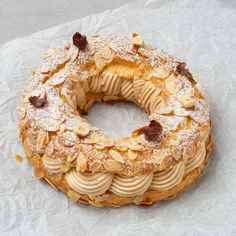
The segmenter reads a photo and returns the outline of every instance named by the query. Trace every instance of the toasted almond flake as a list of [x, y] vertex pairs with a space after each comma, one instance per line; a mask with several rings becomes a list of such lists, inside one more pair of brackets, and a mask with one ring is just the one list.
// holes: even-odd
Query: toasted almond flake
[[71, 162], [70, 163], [74, 161], [77, 157], [77, 155], [73, 154], [72, 155], [68, 155], [67, 158], [67, 162]]
[[137, 153], [131, 150], [128, 150], [128, 158], [131, 160], [135, 160], [137, 156]]
[[35, 177], [39, 179], [44, 177], [44, 171], [40, 168], [36, 168], [35, 167], [34, 172]]
[[81, 141], [81, 143], [88, 144], [95, 144], [99, 142], [99, 139], [97, 138], [92, 138], [90, 139], [86, 139]]
[[110, 61], [111, 60], [113, 56], [113, 52], [111, 48], [109, 46], [105, 46], [101, 52], [101, 54], [102, 58], [103, 58], [108, 61]]
[[70, 168], [67, 163], [62, 163], [60, 166], [60, 168], [63, 172], [67, 172]]
[[159, 107], [158, 108], [156, 111], [156, 113], [162, 115], [166, 114], [170, 114], [172, 112], [172, 108], [169, 106], [164, 104]]
[[89, 124], [85, 123], [78, 123], [74, 128], [74, 132], [78, 135], [83, 137], [86, 136], [89, 132], [90, 131]]
[[108, 199], [109, 198], [109, 194], [103, 194], [103, 195], [95, 197], [95, 200], [98, 202], [102, 202]]
[[122, 171], [122, 170], [124, 167], [125, 166], [121, 163], [114, 160], [106, 160], [104, 163], [104, 168], [109, 171], [114, 171], [114, 172], [118, 171]]
[[57, 188], [50, 180], [45, 177], [44, 176], [45, 181], [47, 181], [54, 189], [58, 189]]
[[37, 138], [36, 146], [36, 150], [39, 151], [41, 150], [44, 145], [45, 140], [46, 136], [46, 132], [44, 131], [40, 131]]
[[48, 144], [50, 137], [49, 136], [49, 132], [46, 131], [44, 143], [47, 144]]
[[196, 101], [192, 98], [184, 97], [180, 97], [178, 96], [179, 101], [180, 101], [185, 108], [189, 108], [194, 106], [195, 102]]
[[169, 66], [165, 65], [161, 65], [163, 66], [159, 66], [157, 69], [156, 67], [153, 73], [154, 76], [160, 79], [164, 79], [168, 77], [170, 73], [170, 69]]
[[90, 99], [89, 103], [88, 101], [84, 107], [84, 111], [87, 112], [89, 112], [87, 111], [91, 108], [95, 101], [93, 98], [91, 101]]
[[112, 158], [117, 161], [121, 163], [124, 163], [125, 161], [121, 154], [118, 152], [113, 150], [109, 150], [109, 153]]
[[81, 196], [81, 195], [73, 190], [69, 190], [67, 193], [68, 197], [72, 200], [76, 202], [77, 201], [78, 201]]
[[93, 162], [90, 166], [90, 171], [94, 171], [93, 172], [98, 170], [99, 168], [100, 170], [101, 164], [101, 163], [97, 161]]
[[135, 33], [133, 33], [132, 36], [132, 43], [136, 46], [141, 46], [143, 44], [144, 40], [143, 36]]
[[112, 139], [108, 139], [106, 140], [102, 140], [97, 143], [99, 145], [106, 147], [110, 147], [114, 146], [114, 143]]
[[175, 79], [174, 75], [172, 75], [168, 77], [165, 81], [165, 86], [169, 93], [174, 94], [176, 94], [177, 90], [176, 81], [176, 77]]
[[128, 148], [134, 151], [141, 151], [145, 148], [141, 145], [137, 144], [128, 142], [124, 142], [124, 145]]
[[22, 155], [21, 157], [19, 154], [16, 154], [15, 157], [16, 161], [19, 161], [17, 162], [22, 163], [23, 161]]
[[101, 150], [105, 148], [105, 146], [99, 144], [95, 144], [94, 147], [97, 149]]
[[116, 143], [115, 145], [117, 149], [123, 152], [127, 150], [128, 148], [124, 145], [120, 143]]
[[29, 158], [32, 154], [32, 152], [28, 143], [26, 140], [27, 139], [25, 139], [23, 144], [25, 149], [26, 154]]
[[87, 161], [85, 156], [83, 152], [80, 152], [77, 158], [76, 170], [79, 171], [84, 172], [86, 170], [87, 166]]
[[98, 69], [103, 69], [101, 68], [105, 67], [106, 63], [106, 60], [102, 58], [101, 54], [99, 53], [101, 52], [96, 52], [94, 56], [95, 64]]
[[50, 155], [54, 152], [54, 145], [52, 141], [48, 144], [47, 148], [47, 152], [49, 156]]

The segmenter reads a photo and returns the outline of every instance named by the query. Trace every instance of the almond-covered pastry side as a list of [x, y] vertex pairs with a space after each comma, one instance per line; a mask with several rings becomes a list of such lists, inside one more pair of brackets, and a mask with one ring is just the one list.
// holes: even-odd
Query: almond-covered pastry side
[[[161, 50], [145, 43], [142, 35], [134, 34], [130, 37], [93, 35], [88, 38], [77, 32], [73, 37], [73, 43], [63, 42], [57, 48], [46, 51], [43, 55], [43, 62], [41, 66], [34, 69], [25, 90], [21, 93], [18, 113], [19, 121], [20, 137], [24, 145], [27, 157], [34, 168], [35, 177], [43, 178], [53, 186], [64, 192], [73, 200], [98, 206], [110, 206], [117, 207], [130, 203], [149, 205], [156, 201], [171, 198], [197, 180], [205, 168], [212, 144], [209, 114], [209, 108], [202, 87], [188, 70], [185, 63], [180, 61]], [[106, 133], [88, 123], [83, 117], [95, 102], [119, 101], [118, 100], [134, 102], [148, 113], [150, 123], [134, 130], [131, 136], [117, 139], [113, 139]]]

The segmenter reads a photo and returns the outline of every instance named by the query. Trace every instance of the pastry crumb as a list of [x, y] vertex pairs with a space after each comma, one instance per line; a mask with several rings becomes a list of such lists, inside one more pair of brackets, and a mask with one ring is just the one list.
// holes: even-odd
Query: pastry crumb
[[23, 161], [22, 155], [21, 157], [18, 153], [17, 155], [16, 153], [15, 158], [18, 163], [22, 163]]

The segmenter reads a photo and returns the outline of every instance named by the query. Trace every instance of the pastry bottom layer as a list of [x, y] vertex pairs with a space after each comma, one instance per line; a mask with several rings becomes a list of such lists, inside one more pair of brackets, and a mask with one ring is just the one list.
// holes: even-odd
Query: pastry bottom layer
[[209, 141], [206, 147], [206, 156], [205, 160], [201, 166], [193, 170], [185, 175], [181, 183], [173, 188], [167, 191], [160, 191], [152, 189], [147, 190], [143, 195], [135, 197], [123, 197], [116, 194], [108, 191], [102, 195], [94, 199], [90, 199], [88, 195], [83, 194], [83, 195], [77, 193], [70, 188], [65, 179], [62, 175], [52, 174], [45, 172], [44, 179], [55, 188], [60, 190], [67, 194], [72, 200], [80, 202], [85, 204], [89, 204], [100, 207], [103, 206], [115, 207], [119, 207], [123, 205], [128, 204], [135, 203], [133, 204], [145, 206], [146, 205], [150, 205], [158, 201], [164, 200], [173, 199], [177, 196], [177, 194], [181, 192], [198, 180], [199, 177], [203, 175], [203, 172], [206, 167], [208, 163], [208, 159], [212, 148], [212, 137], [211, 135]]

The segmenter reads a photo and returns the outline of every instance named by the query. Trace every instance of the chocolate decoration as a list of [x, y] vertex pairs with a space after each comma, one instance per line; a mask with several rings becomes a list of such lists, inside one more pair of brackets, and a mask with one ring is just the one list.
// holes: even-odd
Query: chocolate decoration
[[29, 97], [29, 100], [32, 105], [37, 108], [41, 108], [45, 106], [47, 103], [47, 101], [46, 96], [42, 98], [41, 98], [37, 96], [31, 96], [33, 97]]
[[88, 43], [85, 35], [82, 35], [78, 32], [76, 32], [73, 36], [73, 44], [81, 50], [83, 51], [86, 47], [87, 43]]

